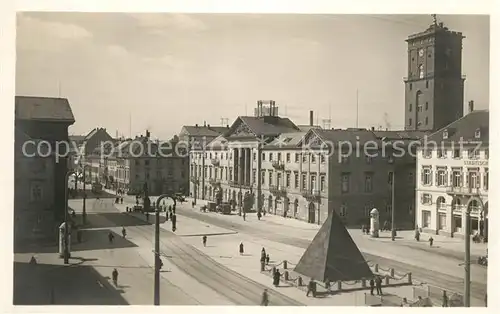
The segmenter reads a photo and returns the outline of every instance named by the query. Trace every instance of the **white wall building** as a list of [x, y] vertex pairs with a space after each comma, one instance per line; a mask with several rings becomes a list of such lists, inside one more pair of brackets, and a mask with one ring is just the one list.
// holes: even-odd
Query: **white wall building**
[[489, 152], [489, 111], [483, 110], [481, 111], [474, 111], [433, 134], [422, 144], [417, 153], [417, 173], [416, 224], [426, 232], [451, 236], [463, 237], [466, 218], [466, 210], [470, 211], [470, 224], [472, 234], [478, 233], [487, 237], [488, 221], [488, 192], [489, 170], [488, 166]]

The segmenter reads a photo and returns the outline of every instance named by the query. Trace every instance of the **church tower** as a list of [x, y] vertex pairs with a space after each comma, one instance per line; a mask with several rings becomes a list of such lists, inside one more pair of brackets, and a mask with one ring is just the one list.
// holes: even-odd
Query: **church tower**
[[465, 78], [462, 74], [462, 41], [465, 37], [459, 32], [451, 31], [441, 23], [437, 22], [435, 14], [433, 17], [433, 24], [423, 32], [411, 35], [407, 38], [408, 48], [408, 76], [404, 79], [405, 85], [405, 130], [436, 130], [445, 126], [463, 116], [464, 96], [464, 82]]

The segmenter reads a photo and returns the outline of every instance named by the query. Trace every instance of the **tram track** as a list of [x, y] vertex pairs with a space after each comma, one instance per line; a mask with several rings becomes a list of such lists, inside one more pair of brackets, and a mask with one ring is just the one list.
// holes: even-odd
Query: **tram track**
[[[167, 256], [170, 262], [178, 268], [195, 279], [200, 283], [216, 291], [223, 296], [237, 305], [260, 305], [262, 293], [267, 287], [256, 282], [218, 263], [208, 256], [199, 250], [187, 244], [170, 231], [160, 229], [160, 250], [163, 256]], [[268, 289], [269, 301], [269, 305], [274, 306], [301, 306], [302, 304], [272, 289]], [[153, 230], [153, 225], [143, 225], [139, 226], [129, 227], [129, 232], [136, 233], [152, 242]]]

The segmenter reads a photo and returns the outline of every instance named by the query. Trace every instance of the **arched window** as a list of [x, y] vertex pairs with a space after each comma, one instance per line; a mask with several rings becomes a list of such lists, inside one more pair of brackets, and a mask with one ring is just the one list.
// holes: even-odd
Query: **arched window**
[[419, 78], [422, 79], [423, 79], [425, 75], [424, 74], [424, 67], [421, 63], [418, 67], [419, 74]]

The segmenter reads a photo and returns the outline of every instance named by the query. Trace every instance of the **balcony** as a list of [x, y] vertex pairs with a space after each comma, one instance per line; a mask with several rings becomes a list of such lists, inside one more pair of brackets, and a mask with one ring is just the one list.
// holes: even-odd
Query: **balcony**
[[317, 190], [313, 189], [301, 189], [301, 193], [304, 198], [309, 201], [319, 201], [321, 198], [321, 192]]
[[277, 170], [284, 170], [284, 163], [280, 161], [273, 161], [272, 164], [273, 168], [275, 168]]
[[278, 196], [286, 196], [287, 192], [286, 188], [282, 186], [278, 186], [272, 185], [269, 188], [269, 190], [273, 195]]
[[250, 184], [243, 182], [240, 183], [240, 182], [234, 180], [230, 180], [229, 182], [229, 186], [235, 188], [242, 188], [249, 189], [251, 188], [251, 184]]
[[217, 159], [211, 159], [211, 161], [212, 165], [217, 166], [221, 165], [220, 164], [220, 161]]
[[210, 177], [209, 182], [212, 186], [216, 186], [220, 185], [220, 181], [217, 179], [211, 178]]
[[190, 179], [191, 182], [195, 184], [198, 184], [199, 182], [198, 178], [192, 176]]
[[453, 195], [472, 196], [477, 196], [481, 194], [481, 192], [480, 188], [466, 187], [448, 186], [446, 189], [447, 194], [449, 195]]

